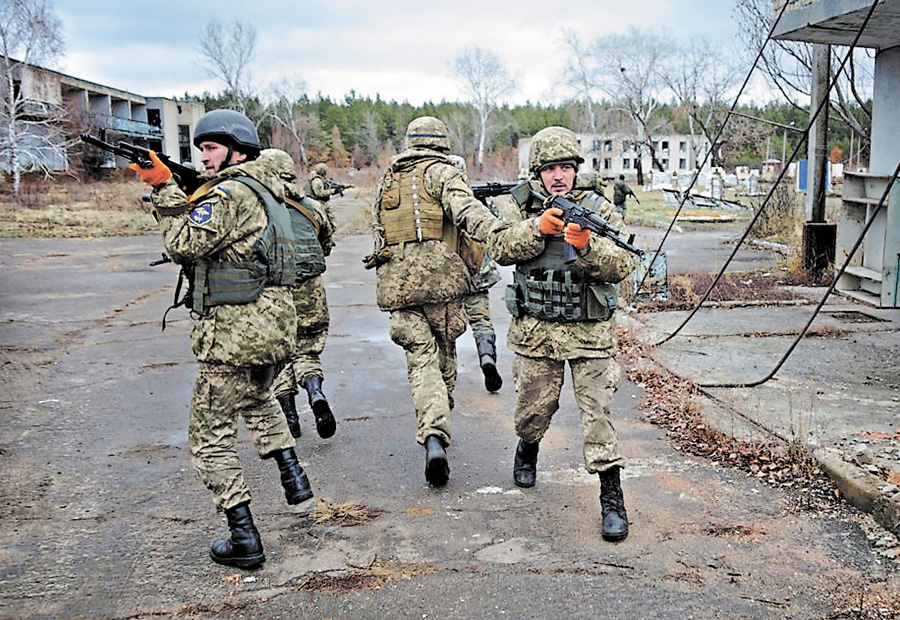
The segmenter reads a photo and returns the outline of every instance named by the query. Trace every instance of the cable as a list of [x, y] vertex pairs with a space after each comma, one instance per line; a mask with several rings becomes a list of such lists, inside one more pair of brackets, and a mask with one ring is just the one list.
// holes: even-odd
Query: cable
[[[784, 166], [772, 187], [736, 245], [705, 293], [697, 305], [679, 326], [668, 336], [659, 342], [651, 345], [651, 348], [666, 343], [679, 333], [684, 327], [696, 314], [706, 301], [726, 270], [730, 263], [769, 203], [776, 190], [787, 172], [788, 167]], [[793, 150], [790, 157], [791, 162], [795, 158], [800, 148], [808, 140], [809, 131], [821, 112], [829, 103], [829, 96], [845, 66], [852, 54], [860, 38], [865, 30], [876, 7], [883, 0], [875, 0], [870, 8], [862, 25], [858, 31], [844, 58], [829, 85], [825, 96], [819, 104], [804, 132], [804, 137]]]
[[782, 366], [804, 336], [836, 286], [840, 278], [844, 273], [855, 253], [858, 249], [872, 225], [879, 211], [884, 204], [900, 172], [900, 164], [898, 164], [883, 193], [877, 205], [872, 211], [871, 217], [867, 221], [858, 238], [849, 252], [843, 264], [811, 316], [791, 345], [772, 371], [763, 378], [757, 381], [744, 383], [698, 384], [701, 388], [729, 388], [756, 387], [770, 380]]
[[698, 173], [694, 175], [688, 187], [684, 192], [680, 203], [670, 223], [650, 261], [639, 284], [634, 291], [634, 297], [641, 290], [658, 256], [690, 195], [699, 177], [699, 171], [703, 169], [719, 141], [725, 128], [750, 80], [755, 69], [763, 55], [766, 46], [771, 39], [775, 29], [789, 4], [785, 2], [772, 26], [740, 88], [731, 106], [701, 164], [697, 169]]

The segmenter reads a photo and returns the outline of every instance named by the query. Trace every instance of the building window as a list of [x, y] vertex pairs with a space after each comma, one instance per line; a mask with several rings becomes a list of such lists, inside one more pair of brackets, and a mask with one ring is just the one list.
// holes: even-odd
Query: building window
[[687, 142], [685, 141], [680, 141], [679, 144], [679, 148], [680, 152], [686, 152], [687, 150]]
[[612, 150], [612, 140], [605, 140], [603, 144], [603, 148], [604, 152], [611, 152]]
[[608, 158], [604, 158], [603, 163], [603, 169], [606, 170], [610, 170], [612, 167], [612, 159]]
[[182, 163], [188, 162], [192, 162], [192, 157], [190, 139], [190, 125], [179, 125], [178, 127], [179, 155]]
[[667, 141], [661, 141], [660, 145], [663, 152], [667, 154], [668, 154], [669, 146], [669, 142]]
[[595, 151], [599, 151], [601, 147], [601, 141], [598, 139], [594, 139], [592, 143], [592, 150]]
[[159, 109], [147, 109], [147, 122], [152, 126], [157, 127], [161, 127], [161, 115]]
[[623, 162], [622, 166], [624, 170], [629, 168], [631, 164], [631, 160], [628, 158], [623, 158]]
[[662, 159], [661, 162], [662, 166], [664, 169], [668, 169], [669, 167], [669, 160], [667, 159]]
[[596, 171], [597, 170], [599, 170], [599, 162], [598, 158], [594, 157], [593, 159], [592, 157], [592, 169]]
[[679, 169], [684, 170], [687, 168], [687, 160], [683, 158], [679, 158]]

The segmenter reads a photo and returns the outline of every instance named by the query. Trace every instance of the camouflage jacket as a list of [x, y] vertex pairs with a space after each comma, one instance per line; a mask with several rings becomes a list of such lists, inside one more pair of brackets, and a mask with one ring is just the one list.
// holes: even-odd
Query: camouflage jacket
[[[277, 198], [284, 199], [284, 183], [266, 164], [265, 158], [230, 167], [214, 176], [188, 198], [172, 179], [154, 188], [152, 200], [163, 233], [165, 249], [176, 263], [189, 265], [200, 259], [231, 261], [250, 260], [254, 245], [268, 221], [264, 205], [249, 187], [231, 178], [242, 175], [251, 176], [271, 190]], [[198, 361], [244, 367], [267, 365], [290, 358], [292, 351], [297, 320], [290, 289], [282, 286], [266, 286], [254, 303], [214, 306], [197, 320], [192, 331], [192, 349]]]
[[[452, 243], [446, 242], [448, 235], [456, 239], [456, 229], [463, 229], [475, 240], [484, 240], [500, 223], [484, 204], [475, 198], [462, 173], [442, 152], [423, 148], [412, 148], [404, 151], [392, 158], [376, 189], [376, 196], [371, 213], [374, 242], [373, 254], [365, 259], [368, 266], [377, 266], [376, 295], [379, 308], [385, 311], [428, 304], [460, 300], [473, 291], [469, 271]], [[386, 186], [395, 182], [395, 174], [422, 159], [436, 160], [425, 170], [422, 190], [440, 203], [444, 216], [445, 240], [436, 239], [387, 245], [381, 220], [381, 202]]]
[[[574, 322], [548, 321], [526, 314], [517, 318], [513, 316], [507, 337], [508, 345], [512, 351], [528, 357], [539, 357], [560, 360], [579, 358], [602, 358], [615, 356], [617, 343], [615, 315], [605, 321], [584, 321]], [[487, 239], [491, 256], [501, 265], [513, 265], [530, 260], [543, 252], [545, 246], [537, 216], [531, 216], [523, 211], [510, 195], [495, 202], [508, 225]], [[587, 245], [576, 252], [576, 265], [601, 282], [618, 283], [632, 272], [634, 265], [631, 255], [608, 240], [592, 234]], [[598, 212], [620, 231], [624, 229], [622, 218], [606, 201]], [[565, 196], [578, 204], [587, 196], [587, 191], [576, 191]], [[532, 181], [532, 188], [543, 194], [547, 193], [538, 181]]]
[[313, 171], [309, 176], [307, 181], [304, 186], [304, 192], [309, 196], [321, 202], [326, 203], [331, 199], [331, 192], [328, 187], [326, 178]]

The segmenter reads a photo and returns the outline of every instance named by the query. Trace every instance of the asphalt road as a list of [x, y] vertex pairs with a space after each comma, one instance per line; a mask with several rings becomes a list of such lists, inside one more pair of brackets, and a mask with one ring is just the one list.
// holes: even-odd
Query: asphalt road
[[[268, 559], [263, 569], [244, 572], [215, 565], [207, 558], [208, 543], [228, 530], [190, 466], [186, 432], [189, 400], [195, 369], [188, 341], [190, 321], [183, 309], [170, 312], [165, 332], [159, 322], [172, 297], [177, 270], [171, 265], [148, 267], [162, 249], [158, 237], [0, 241], [0, 618], [389, 618], [827, 618], [859, 604], [861, 590], [897, 586], [896, 570], [870, 551], [858, 517], [849, 510], [803, 511], [790, 493], [766, 487], [752, 477], [677, 452], [638, 407], [641, 389], [626, 381], [616, 397], [615, 414], [622, 450], [629, 459], [623, 482], [631, 526], [630, 538], [617, 545], [600, 540], [598, 482], [582, 470], [579, 420], [569, 390], [540, 451], [538, 486], [522, 491], [511, 483], [513, 450], [511, 356], [501, 343], [499, 366], [506, 383], [498, 395], [485, 393], [470, 332], [461, 336], [450, 482], [444, 489], [430, 489], [423, 478], [424, 452], [413, 440], [415, 425], [402, 350], [388, 339], [388, 317], [374, 306], [374, 277], [359, 261], [371, 244], [365, 236], [339, 239], [325, 276], [333, 321], [324, 357], [325, 387], [339, 422], [331, 440], [316, 438], [307, 408], [300, 414], [306, 430], [296, 448], [318, 499], [293, 508], [285, 504], [274, 463], [258, 460], [244, 432], [239, 445]], [[352, 502], [381, 511], [377, 518], [357, 526], [313, 522], [311, 512], [319, 500], [334, 504]], [[491, 290], [499, 342], [504, 343], [508, 319], [498, 286]]]

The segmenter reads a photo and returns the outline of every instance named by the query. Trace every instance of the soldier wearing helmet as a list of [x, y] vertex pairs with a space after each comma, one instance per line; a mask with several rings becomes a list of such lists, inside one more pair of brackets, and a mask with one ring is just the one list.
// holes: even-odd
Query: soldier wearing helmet
[[[617, 284], [633, 270], [632, 256], [608, 240], [561, 219], [562, 209], [546, 206], [534, 193], [544, 197], [559, 195], [591, 209], [621, 230], [623, 220], [610, 204], [594, 192], [576, 188], [577, 169], [584, 160], [575, 133], [564, 127], [547, 127], [532, 138], [529, 160], [530, 179], [512, 190], [510, 197], [496, 202], [501, 216], [509, 225], [487, 240], [491, 254], [500, 265], [515, 265], [513, 283], [507, 287], [506, 303], [513, 316], [506, 340], [515, 355], [513, 372], [518, 395], [513, 419], [519, 439], [514, 457], [513, 476], [518, 487], [534, 486], [539, 444], [558, 408], [566, 363], [570, 366], [576, 401], [583, 424], [583, 455], [587, 471], [599, 474], [603, 538], [616, 541], [626, 538], [628, 525], [619, 473], [625, 462], [619, 451], [609, 409], [622, 375], [615, 358], [617, 342], [614, 312], [617, 304]], [[575, 249], [576, 260], [568, 265], [564, 259], [567, 244]]]
[[462, 173], [448, 158], [450, 146], [446, 126], [438, 118], [423, 116], [410, 121], [407, 129], [405, 150], [391, 159], [377, 186], [372, 212], [374, 251], [364, 259], [367, 268], [376, 268], [376, 297], [379, 308], [390, 313], [390, 336], [406, 353], [408, 377], [417, 419], [416, 441], [425, 448], [425, 478], [433, 486], [443, 486], [450, 476], [446, 450], [451, 440], [450, 418], [457, 372], [456, 339], [467, 329], [463, 300], [470, 291], [471, 279], [465, 262], [457, 251], [459, 231], [464, 231], [477, 240], [484, 240], [499, 223], [484, 205], [474, 197]]
[[334, 224], [334, 217], [332, 209], [329, 203], [332, 196], [341, 192], [340, 186], [333, 186], [328, 177], [328, 168], [327, 164], [323, 162], [319, 162], [313, 168], [303, 186], [303, 193], [307, 196], [320, 202], [323, 206], [329, 220]]
[[254, 125], [245, 115], [229, 110], [215, 110], [204, 115], [196, 124], [194, 141], [209, 179], [188, 198], [173, 180], [170, 170], [152, 153], [153, 166], [148, 169], [131, 166], [152, 189], [151, 200], [163, 233], [165, 249], [175, 262], [181, 264], [191, 283], [190, 307], [195, 323], [190, 337], [199, 366], [190, 410], [189, 433], [192, 461], [202, 482], [210, 489], [215, 505], [226, 514], [231, 537], [214, 541], [209, 552], [212, 561], [240, 568], [256, 567], [265, 560], [262, 543], [249, 507], [251, 497], [235, 447], [238, 417], [242, 417], [260, 457], [276, 461], [287, 502], [294, 505], [312, 498], [309, 481], [296, 456], [294, 440], [271, 390], [276, 368], [289, 359], [298, 323], [290, 288], [298, 271], [290, 217], [283, 203], [286, 186], [272, 162], [260, 156], [260, 142]]
[[320, 358], [327, 340], [330, 319], [325, 288], [321, 275], [325, 270], [325, 259], [333, 248], [334, 223], [329, 217], [322, 203], [304, 195], [301, 189], [294, 184], [296, 173], [293, 161], [286, 152], [275, 149], [265, 149], [261, 156], [278, 165], [278, 173], [287, 185], [286, 200], [295, 237], [295, 247], [302, 258], [298, 261], [298, 276], [291, 289], [297, 317], [296, 346], [292, 357], [275, 379], [273, 391], [284, 413], [292, 435], [297, 439], [303, 434], [295, 402], [299, 385], [306, 391], [310, 408], [314, 416], [318, 435], [323, 438], [331, 438], [336, 430], [336, 422], [329, 403], [322, 389], [324, 373]]

